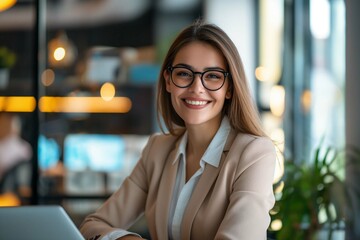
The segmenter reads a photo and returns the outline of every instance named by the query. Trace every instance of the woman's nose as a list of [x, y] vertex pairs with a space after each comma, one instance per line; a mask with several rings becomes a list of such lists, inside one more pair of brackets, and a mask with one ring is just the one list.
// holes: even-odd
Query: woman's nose
[[204, 91], [204, 87], [202, 83], [201, 76], [200, 74], [195, 74], [194, 76], [194, 80], [190, 87], [189, 86], [189, 90], [196, 92], [202, 92]]

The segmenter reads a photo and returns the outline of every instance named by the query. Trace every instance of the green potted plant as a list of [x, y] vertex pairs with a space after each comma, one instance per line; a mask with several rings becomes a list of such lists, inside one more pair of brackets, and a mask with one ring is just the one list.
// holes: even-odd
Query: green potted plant
[[9, 69], [14, 66], [14, 65], [16, 61], [16, 57], [15, 53], [9, 50], [8, 48], [4, 47], [0, 47], [0, 88], [4, 88], [7, 86], [9, 77]]
[[327, 239], [332, 239], [333, 231], [342, 227], [345, 221], [346, 191], [344, 177], [344, 160], [336, 149], [330, 147], [324, 148], [318, 147], [315, 151], [311, 160], [298, 163], [291, 160], [286, 160], [284, 164], [284, 174], [282, 180], [275, 185], [276, 201], [272, 214], [273, 223], [277, 221], [278, 229], [271, 229], [275, 232], [276, 239], [281, 240], [283, 239], [302, 240], [318, 239], [317, 235], [321, 233], [325, 233]]

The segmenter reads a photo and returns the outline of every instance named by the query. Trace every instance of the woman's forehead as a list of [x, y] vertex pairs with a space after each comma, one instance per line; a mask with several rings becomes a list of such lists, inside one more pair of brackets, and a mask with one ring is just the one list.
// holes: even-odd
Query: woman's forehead
[[185, 45], [181, 48], [179, 50], [175, 56], [173, 63], [173, 65], [180, 64], [185, 64], [191, 66], [195, 69], [199, 68], [198, 70], [205, 68], [213, 67], [226, 68], [226, 61], [221, 51], [207, 42], [194, 41]]

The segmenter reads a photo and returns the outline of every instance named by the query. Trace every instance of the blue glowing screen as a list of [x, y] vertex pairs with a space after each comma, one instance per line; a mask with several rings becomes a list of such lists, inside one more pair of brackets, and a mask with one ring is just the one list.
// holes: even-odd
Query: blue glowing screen
[[79, 171], [87, 170], [110, 172], [120, 170], [123, 165], [123, 160], [125, 149], [125, 142], [123, 138], [117, 135], [97, 134], [69, 134], [64, 141], [64, 165], [68, 170]]

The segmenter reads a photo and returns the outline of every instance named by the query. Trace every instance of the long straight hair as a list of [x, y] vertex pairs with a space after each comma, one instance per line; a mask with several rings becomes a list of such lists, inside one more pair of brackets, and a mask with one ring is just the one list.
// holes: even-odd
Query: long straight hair
[[258, 136], [265, 136], [259, 117], [259, 114], [252, 99], [245, 74], [242, 61], [235, 45], [226, 33], [216, 25], [205, 23], [201, 20], [197, 20], [193, 24], [181, 31], [172, 44], [169, 49], [162, 65], [159, 78], [157, 90], [157, 115], [159, 124], [162, 131], [165, 132], [162, 124], [161, 117], [164, 123], [171, 135], [180, 135], [184, 130], [185, 124], [182, 118], [176, 112], [172, 105], [170, 93], [166, 92], [166, 86], [163, 74], [173, 62], [178, 52], [185, 46], [192, 42], [197, 41], [206, 43], [220, 50], [225, 58], [229, 72], [230, 72], [228, 79], [232, 95], [230, 99], [226, 99], [223, 108], [222, 113], [228, 116], [231, 126], [237, 131]]

